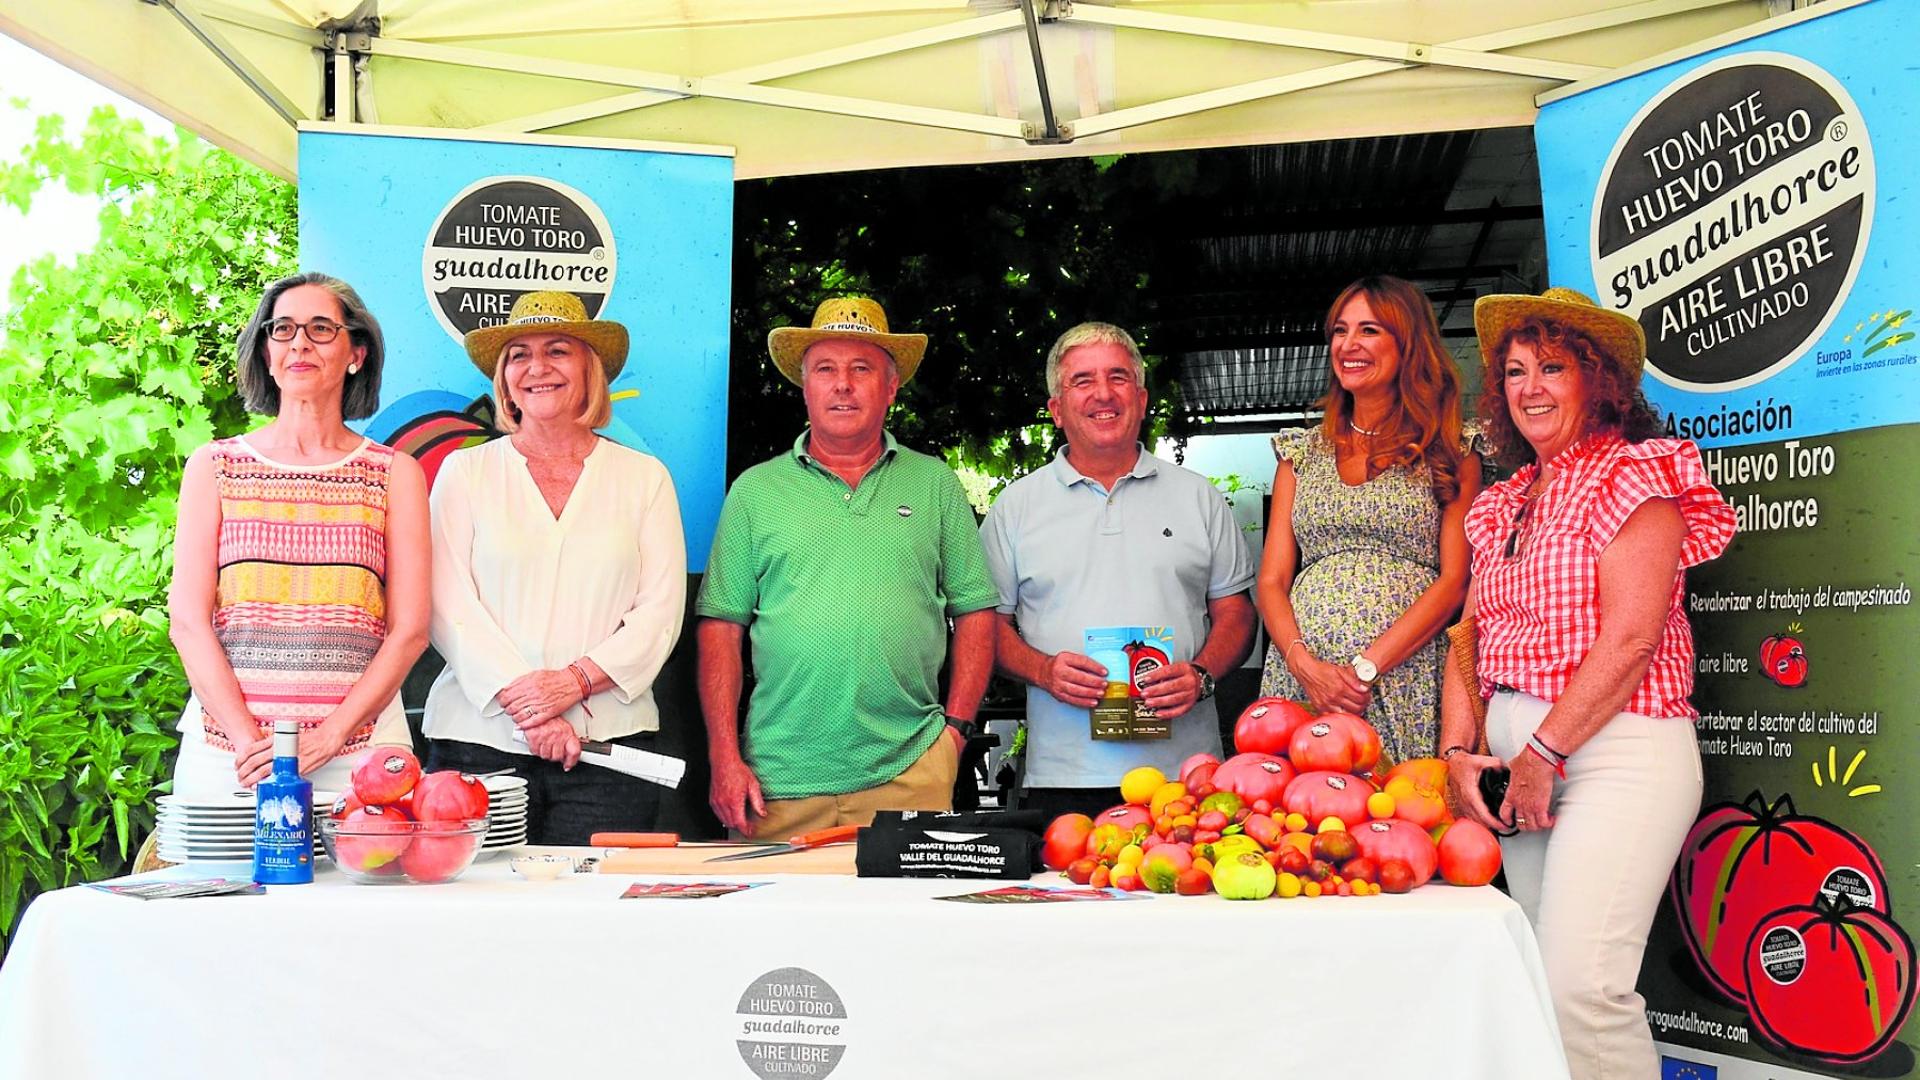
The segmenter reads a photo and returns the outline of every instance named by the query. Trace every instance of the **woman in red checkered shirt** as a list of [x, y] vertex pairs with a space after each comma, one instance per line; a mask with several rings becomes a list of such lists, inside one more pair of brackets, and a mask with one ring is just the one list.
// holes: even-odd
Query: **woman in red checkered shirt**
[[[1478, 686], [1472, 686], [1449, 664], [1443, 694], [1441, 743], [1453, 796], [1465, 815], [1503, 835], [1503, 858], [1510, 890], [1536, 928], [1573, 1078], [1655, 1077], [1660, 1071], [1636, 981], [1655, 909], [1701, 797], [1701, 773], [1690, 702], [1695, 647], [1683, 611], [1684, 569], [1720, 555], [1734, 534], [1734, 511], [1707, 479], [1696, 445], [1658, 436], [1658, 419], [1638, 389], [1646, 350], [1640, 324], [1565, 288], [1539, 296], [1487, 296], [1476, 304], [1476, 325], [1486, 365], [1481, 411], [1502, 460], [1519, 471], [1479, 495], [1467, 515], [1472, 580], [1465, 605], [1478, 636]], [[1489, 809], [1479, 794], [1483, 769], [1511, 770], [1504, 803]], [[1488, 698], [1485, 739], [1492, 756], [1478, 754], [1472, 695]]]

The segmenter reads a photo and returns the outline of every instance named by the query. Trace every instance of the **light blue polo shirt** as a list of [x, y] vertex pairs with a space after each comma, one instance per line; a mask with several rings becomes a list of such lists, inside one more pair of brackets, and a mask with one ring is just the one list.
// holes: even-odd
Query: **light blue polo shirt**
[[[987, 565], [1001, 596], [997, 611], [1014, 614], [1024, 641], [1043, 653], [1086, 652], [1085, 633], [1090, 627], [1170, 625], [1174, 633], [1174, 661], [1190, 660], [1209, 634], [1208, 601], [1248, 591], [1255, 577], [1255, 563], [1222, 494], [1204, 477], [1142, 451], [1134, 467], [1109, 491], [1071, 466], [1063, 449], [1052, 463], [1006, 487], [989, 511], [981, 530]], [[1149, 763], [1172, 775], [1187, 756], [1201, 752], [1219, 754], [1222, 748], [1214, 700], [1205, 700], [1172, 722], [1173, 737], [1165, 741], [1093, 742], [1088, 710], [1061, 703], [1045, 690], [1029, 686], [1027, 784], [1042, 787], [1114, 787], [1129, 768]]]

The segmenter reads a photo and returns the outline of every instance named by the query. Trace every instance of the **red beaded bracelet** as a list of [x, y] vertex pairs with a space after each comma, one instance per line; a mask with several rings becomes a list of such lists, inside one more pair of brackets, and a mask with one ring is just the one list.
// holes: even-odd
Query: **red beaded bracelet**
[[567, 670], [575, 677], [581, 692], [581, 707], [586, 716], [592, 719], [593, 715], [587, 701], [591, 694], [591, 680], [577, 661], [568, 665]]

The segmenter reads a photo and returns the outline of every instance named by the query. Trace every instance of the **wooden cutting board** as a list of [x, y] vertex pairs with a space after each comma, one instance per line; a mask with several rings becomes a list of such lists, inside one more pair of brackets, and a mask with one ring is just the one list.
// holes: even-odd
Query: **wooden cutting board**
[[772, 874], [855, 874], [855, 844], [843, 843], [797, 852], [751, 859], [712, 863], [705, 860], [740, 849], [725, 846], [628, 849], [607, 852], [597, 865], [598, 872], [620, 874], [698, 875], [734, 876]]

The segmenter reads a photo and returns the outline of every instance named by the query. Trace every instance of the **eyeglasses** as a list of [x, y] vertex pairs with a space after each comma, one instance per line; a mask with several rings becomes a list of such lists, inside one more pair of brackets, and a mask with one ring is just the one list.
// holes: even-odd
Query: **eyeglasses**
[[322, 345], [334, 340], [345, 327], [324, 318], [318, 318], [305, 323], [285, 318], [271, 320], [266, 327], [269, 337], [274, 341], [288, 342], [293, 340], [297, 332], [304, 329], [311, 344]]

